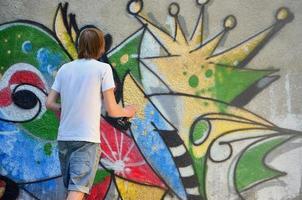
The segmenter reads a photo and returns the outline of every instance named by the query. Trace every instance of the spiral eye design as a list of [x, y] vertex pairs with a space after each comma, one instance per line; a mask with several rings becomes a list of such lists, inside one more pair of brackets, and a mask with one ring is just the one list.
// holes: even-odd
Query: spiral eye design
[[28, 122], [33, 120], [44, 113], [46, 109], [44, 105], [47, 96], [46, 87], [47, 84], [42, 75], [34, 66], [24, 63], [19, 63], [10, 67], [6, 72], [3, 77], [1, 85], [0, 95], [3, 100], [2, 104], [0, 106], [1, 112], [4, 116], [0, 117], [1, 122], [2, 121], [18, 123], [23, 123]]
[[15, 119], [10, 119], [0, 118], [0, 120], [8, 122], [21, 123], [23, 123], [28, 122], [33, 120], [41, 114], [43, 108], [43, 104], [42, 101], [46, 100], [47, 93], [42, 89], [36, 86], [29, 84], [20, 84], [16, 86], [15, 87], [11, 94], [12, 103], [11, 107], [15, 107], [14, 109], [18, 114]]
[[21, 90], [12, 94], [12, 99], [14, 103], [17, 106], [24, 109], [31, 109], [35, 107], [38, 103], [38, 99], [36, 95], [31, 91], [27, 90]]

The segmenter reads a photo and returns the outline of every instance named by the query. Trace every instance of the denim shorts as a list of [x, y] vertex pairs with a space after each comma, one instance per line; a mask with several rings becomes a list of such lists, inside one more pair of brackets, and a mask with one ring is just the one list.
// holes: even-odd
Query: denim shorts
[[70, 191], [77, 191], [89, 194], [91, 188], [95, 177], [99, 162], [100, 156], [100, 146], [98, 143], [94, 143], [82, 141], [58, 141], [59, 156], [62, 174], [65, 187]]

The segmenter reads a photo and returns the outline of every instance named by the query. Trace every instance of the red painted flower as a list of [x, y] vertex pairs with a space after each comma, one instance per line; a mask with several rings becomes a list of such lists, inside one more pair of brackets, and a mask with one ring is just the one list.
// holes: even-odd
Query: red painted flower
[[155, 173], [147, 163], [137, 147], [133, 139], [129, 136], [116, 129], [103, 119], [101, 121], [101, 146], [102, 150], [101, 157], [101, 162], [104, 167], [109, 170], [113, 170], [115, 175], [119, 176], [126, 179], [139, 183], [156, 186], [163, 188], [167, 188], [164, 184]]

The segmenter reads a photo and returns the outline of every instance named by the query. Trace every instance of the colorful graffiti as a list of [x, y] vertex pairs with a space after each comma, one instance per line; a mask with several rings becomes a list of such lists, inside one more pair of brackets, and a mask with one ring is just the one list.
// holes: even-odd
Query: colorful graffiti
[[[244, 41], [226, 50], [217, 52], [217, 48], [226, 36], [237, 24], [235, 16], [231, 15], [224, 19], [222, 31], [211, 38], [204, 38], [204, 18], [208, 1], [197, 1], [200, 13], [191, 35], [187, 37], [179, 20], [180, 5], [172, 2], [167, 10], [172, 22], [170, 28], [165, 28], [149, 19], [143, 12], [143, 0], [128, 1], [127, 11], [143, 26], [118, 45], [107, 52], [102, 59], [110, 64], [114, 70], [117, 87], [116, 96], [124, 105], [135, 104], [139, 107], [137, 114], [131, 121], [131, 129], [125, 132], [119, 130], [104, 116], [101, 121], [101, 160], [91, 193], [86, 199], [139, 199], [143, 200], [176, 199], [220, 199], [245, 199], [244, 193], [262, 183], [286, 175], [286, 171], [277, 170], [266, 164], [266, 157], [277, 148], [301, 136], [301, 132], [280, 127], [244, 108], [255, 96], [279, 78], [276, 69], [255, 69], [247, 68], [248, 62], [271, 40], [272, 36], [293, 20], [293, 15], [288, 8], [282, 7], [276, 11], [275, 23]], [[46, 110], [44, 105], [45, 99], [59, 67], [64, 63], [77, 58], [76, 41], [79, 31], [74, 14], [68, 14], [68, 3], [58, 5], [53, 24], [53, 30], [33, 21], [20, 20], [0, 25], [0, 71], [1, 75], [0, 90], [0, 142], [0, 175], [14, 181], [20, 191], [23, 199], [63, 199], [66, 193], [63, 186], [57, 153], [56, 133], [59, 121], [55, 113]], [[5, 181], [0, 180], [0, 196], [8, 190]], [[111, 37], [108, 33], [106, 49], [110, 49]], [[215, 178], [219, 170], [219, 179]]]

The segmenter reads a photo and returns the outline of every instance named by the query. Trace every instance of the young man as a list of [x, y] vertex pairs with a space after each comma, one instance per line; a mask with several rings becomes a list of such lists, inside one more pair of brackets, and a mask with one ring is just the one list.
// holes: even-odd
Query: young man
[[[60, 117], [60, 122], [58, 134], [58, 141], [59, 155], [64, 184], [68, 190], [67, 200], [74, 200], [83, 199], [85, 193], [88, 194], [94, 180], [99, 161], [100, 151], [100, 124], [101, 108], [102, 104], [101, 99], [101, 91], [102, 93], [108, 114], [112, 117], [133, 117], [136, 110], [134, 106], [128, 106], [123, 108], [116, 103], [114, 92], [114, 82], [111, 68], [108, 64], [97, 61], [104, 52], [105, 41], [101, 31], [94, 28], [88, 28], [81, 32], [79, 37], [78, 54], [79, 59], [63, 65], [58, 72], [46, 102], [46, 107], [56, 112], [61, 112]], [[57, 103], [59, 97], [61, 104]]]

